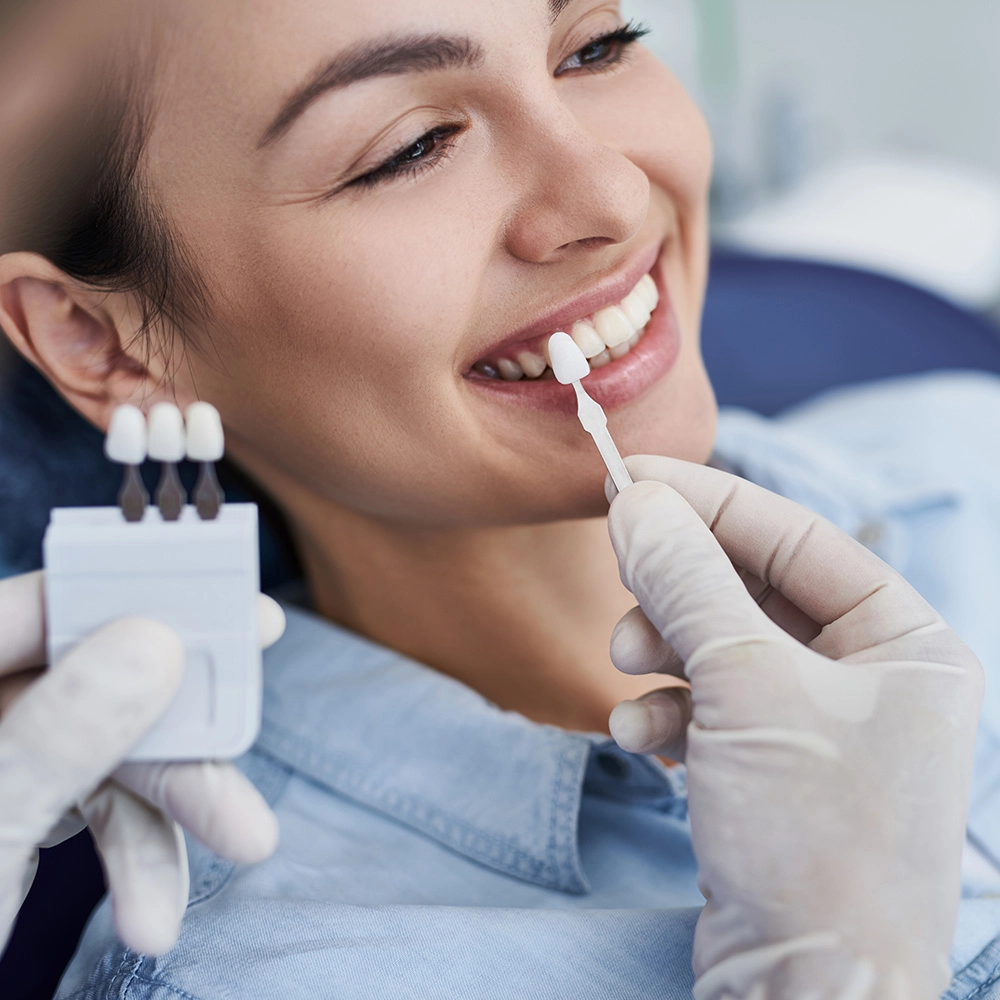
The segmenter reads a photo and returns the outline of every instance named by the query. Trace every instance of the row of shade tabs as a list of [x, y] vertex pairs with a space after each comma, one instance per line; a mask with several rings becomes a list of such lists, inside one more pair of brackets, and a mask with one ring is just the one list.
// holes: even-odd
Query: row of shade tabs
[[162, 463], [161, 477], [155, 492], [155, 502], [164, 521], [179, 520], [188, 498], [178, 473], [177, 463], [186, 458], [201, 465], [192, 498], [199, 516], [204, 520], [216, 519], [225, 500], [216, 475], [214, 463], [222, 458], [224, 451], [224, 435], [219, 413], [210, 403], [199, 401], [188, 406], [184, 415], [174, 403], [160, 402], [150, 408], [148, 419], [138, 407], [127, 404], [117, 407], [113, 412], [105, 442], [105, 454], [108, 459], [124, 466], [123, 483], [117, 499], [126, 521], [142, 521], [150, 500], [139, 472], [139, 466], [148, 458]]

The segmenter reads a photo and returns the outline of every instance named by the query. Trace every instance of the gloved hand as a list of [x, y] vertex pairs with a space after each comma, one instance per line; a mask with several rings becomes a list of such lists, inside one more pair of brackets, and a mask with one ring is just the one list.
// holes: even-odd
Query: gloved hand
[[615, 629], [611, 652], [617, 667], [631, 673], [660, 671], [688, 677], [691, 695], [670, 691], [616, 707], [611, 730], [623, 748], [639, 752], [678, 752], [677, 736], [686, 727], [690, 821], [705, 905], [694, 936], [695, 1000], [932, 1000], [950, 981], [948, 962], [960, 894], [960, 868], [982, 675], [977, 658], [900, 576], [858, 543], [814, 513], [734, 476], [677, 460], [642, 456], [627, 461], [635, 482], [612, 502], [608, 524], [624, 582], [640, 603]]
[[[37, 863], [37, 848], [60, 842], [89, 824], [107, 877], [116, 925], [123, 942], [133, 950], [156, 955], [168, 950], [176, 940], [188, 895], [187, 860], [181, 825], [218, 854], [237, 863], [254, 863], [269, 857], [277, 843], [277, 820], [252, 784], [231, 763], [119, 764], [168, 706], [183, 674], [183, 648], [176, 634], [161, 624], [138, 618], [122, 619], [92, 634], [43, 674], [35, 668], [44, 663], [44, 606], [41, 572], [0, 581], [0, 949], [6, 941], [17, 911], [30, 886]], [[258, 631], [262, 648], [276, 642], [284, 628], [284, 614], [273, 600], [260, 596]]]

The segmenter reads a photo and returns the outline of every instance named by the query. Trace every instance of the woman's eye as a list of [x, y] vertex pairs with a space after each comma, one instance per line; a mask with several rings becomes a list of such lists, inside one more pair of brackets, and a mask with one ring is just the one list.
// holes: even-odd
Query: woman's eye
[[348, 186], [362, 186], [369, 187], [405, 175], [412, 175], [441, 161], [446, 157], [453, 144], [450, 140], [462, 130], [462, 126], [450, 125], [432, 129], [375, 168], [349, 182]]
[[556, 70], [554, 75], [559, 76], [574, 70], [598, 71], [619, 62], [627, 48], [649, 33], [648, 27], [630, 21], [627, 25], [593, 39], [567, 59]]

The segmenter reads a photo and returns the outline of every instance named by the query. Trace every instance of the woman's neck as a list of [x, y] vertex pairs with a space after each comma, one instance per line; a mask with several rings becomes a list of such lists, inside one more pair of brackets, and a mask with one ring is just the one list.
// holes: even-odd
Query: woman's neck
[[660, 686], [654, 679], [621, 675], [611, 666], [607, 644], [616, 621], [636, 602], [620, 583], [616, 561], [603, 519], [489, 529], [434, 531], [406, 530], [341, 511], [295, 520], [295, 530], [316, 609], [323, 615], [465, 683], [502, 708], [517, 711], [535, 720], [584, 731], [606, 731], [609, 712], [617, 702]]

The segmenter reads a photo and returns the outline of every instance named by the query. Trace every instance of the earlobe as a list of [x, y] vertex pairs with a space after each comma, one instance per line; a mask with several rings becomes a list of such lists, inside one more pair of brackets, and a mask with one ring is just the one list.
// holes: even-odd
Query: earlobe
[[10, 254], [0, 258], [0, 324], [17, 350], [44, 374], [62, 396], [91, 421], [104, 427], [115, 405], [145, 396], [149, 375], [145, 368], [123, 350], [120, 332], [110, 314], [98, 304], [102, 296], [80, 288], [47, 261], [32, 254]]

